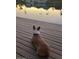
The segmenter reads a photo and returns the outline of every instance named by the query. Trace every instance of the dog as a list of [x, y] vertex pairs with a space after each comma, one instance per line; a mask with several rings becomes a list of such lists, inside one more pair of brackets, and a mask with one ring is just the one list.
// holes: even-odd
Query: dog
[[41, 38], [40, 33], [40, 26], [36, 28], [34, 24], [33, 27], [33, 32], [32, 43], [35, 47], [38, 55], [41, 56], [45, 57], [43, 56], [49, 56], [49, 47], [47, 43], [44, 39]]

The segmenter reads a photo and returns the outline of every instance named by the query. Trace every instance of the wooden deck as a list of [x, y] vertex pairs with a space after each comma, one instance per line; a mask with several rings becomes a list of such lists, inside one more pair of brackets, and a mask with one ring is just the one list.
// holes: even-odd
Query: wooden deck
[[[32, 20], [28, 19], [24, 19], [22, 18], [16, 17], [16, 56], [17, 58], [15, 59], [22, 59], [20, 58], [31, 59], [62, 59], [62, 26], [60, 25], [48, 23], [39, 21]], [[31, 43], [31, 39], [33, 34], [32, 33], [32, 28], [33, 24], [38, 25], [42, 26], [41, 27], [40, 31], [41, 33], [42, 38], [44, 38], [47, 42], [49, 45], [49, 46], [52, 50], [50, 52], [50, 56], [48, 58], [40, 57], [37, 55], [35, 50]]]

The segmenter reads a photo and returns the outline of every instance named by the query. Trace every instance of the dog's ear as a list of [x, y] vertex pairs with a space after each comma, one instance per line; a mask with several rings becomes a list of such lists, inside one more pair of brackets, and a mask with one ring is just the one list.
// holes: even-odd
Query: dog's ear
[[35, 30], [36, 29], [34, 24], [33, 26], [33, 30]]
[[40, 30], [40, 26], [36, 29], [39, 30]]

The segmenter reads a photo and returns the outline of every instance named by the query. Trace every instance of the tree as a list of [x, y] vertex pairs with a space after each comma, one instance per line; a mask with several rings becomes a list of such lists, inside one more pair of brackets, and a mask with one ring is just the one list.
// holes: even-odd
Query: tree
[[47, 3], [48, 7], [55, 7], [57, 9], [62, 9], [62, 0], [47, 0]]

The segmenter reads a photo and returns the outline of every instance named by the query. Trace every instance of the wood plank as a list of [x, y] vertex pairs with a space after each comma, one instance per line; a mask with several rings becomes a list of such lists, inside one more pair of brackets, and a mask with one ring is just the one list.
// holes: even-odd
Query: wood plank
[[[25, 36], [29, 36], [31, 39], [33, 35], [27, 32], [25, 32], [20, 30], [18, 31], [17, 32], [17, 33], [22, 34]], [[51, 38], [46, 36], [47, 37], [43, 37], [41, 34], [41, 37], [50, 42], [53, 42], [49, 39]], [[58, 44], [59, 41], [53, 41], [55, 44], [61, 47], [61, 44]], [[53, 38], [50, 39], [55, 40]]]
[[[57, 38], [57, 37], [61, 39], [63, 38], [61, 37], [62, 35], [62, 32], [60, 33], [61, 35], [59, 35], [54, 33], [54, 31], [52, 34], [53, 29], [51, 32], [46, 31], [42, 29], [39, 31], [44, 34], [51, 36], [49, 37], [53, 37]], [[32, 25], [31, 28], [27, 26], [21, 25], [20, 26], [20, 27], [24, 29], [29, 30], [29, 33], [31, 31], [32, 33]], [[17, 26], [18, 28], [19, 26], [19, 25]]]
[[17, 47], [16, 49], [18, 54], [19, 53], [23, 56], [28, 59], [37, 59], [35, 58], [40, 59], [28, 53], [21, 49]]
[[[50, 38], [52, 37], [48, 38], [49, 36], [44, 34], [41, 32], [42, 33], [41, 36], [46, 38], [46, 37], [51, 40], [55, 41], [61, 44], [62, 44], [62, 40], [58, 40], [62, 38], [54, 37]], [[31, 29], [28, 29], [21, 27], [17, 27], [17, 30], [24, 32], [26, 32], [27, 35], [27, 33], [30, 34], [32, 35], [32, 31], [29, 30]], [[26, 30], [27, 30], [29, 31], [27, 32]], [[22, 29], [21, 30], [21, 28], [22, 28]]]
[[[45, 32], [50, 32], [48, 33], [52, 34], [56, 35], [54, 34], [59, 35], [61, 36], [62, 32], [60, 31], [59, 31], [52, 29], [50, 30], [49, 28], [45, 28], [45, 25], [44, 27], [42, 26], [41, 25], [42, 30], [46, 31]], [[31, 29], [32, 29], [33, 23], [32, 24], [32, 25], [20, 23], [20, 25], [21, 25], [27, 28], [27, 27]], [[18, 25], [19, 25], [19, 24], [18, 23]], [[48, 30], [49, 30], [50, 31], [48, 31]], [[52, 33], [52, 31], [53, 31], [53, 32]]]
[[[37, 56], [36, 52], [32, 49], [25, 46], [23, 44], [17, 43], [17, 47], [27, 52], [32, 55]], [[58, 58], [62, 58], [60, 56], [54, 53], [55, 54], [52, 53], [50, 54], [51, 58], [53, 54], [54, 59], [57, 55]]]
[[[30, 24], [27, 24], [28, 23], [24, 24], [25, 23], [19, 22], [21, 25], [24, 25], [25, 27], [29, 26], [29, 28], [33, 26], [33, 22], [31, 26]], [[53, 32], [52, 34], [54, 33], [55, 36], [56, 32], [59, 33], [55, 30], [52, 29]], [[49, 28], [46, 28], [44, 31], [47, 29], [50, 31]], [[42, 30], [44, 27], [42, 27]], [[60, 33], [62, 33], [61, 31]], [[51, 33], [51, 32], [48, 32]], [[61, 34], [58, 34], [61, 35]], [[19, 25], [19, 24], [18, 24]], [[56, 32], [55, 31], [56, 31]], [[55, 32], [55, 33], [54, 32]]]
[[[19, 38], [20, 39], [17, 38], [16, 42], [23, 44], [23, 45], [35, 50], [35, 47], [34, 49], [32, 45], [31, 42], [29, 42], [23, 39]], [[62, 52], [61, 54], [61, 51], [57, 51], [59, 50], [53, 48], [53, 51], [50, 51], [57, 54], [61, 56]]]
[[21, 46], [16, 48], [17, 52], [18, 53], [19, 53], [23, 56], [25, 57], [23, 58], [32, 59], [41, 59], [39, 58], [44, 59], [54, 59], [56, 58], [47, 57], [49, 58], [44, 57], [46, 58], [42, 57], [40, 57], [37, 55], [33, 56], [35, 55], [33, 54], [28, 53], [25, 49], [21, 48]]
[[[31, 19], [27, 19], [16, 17], [17, 18], [16, 22], [21, 23], [19, 22], [24, 23], [28, 24], [26, 23], [31, 23], [33, 25], [34, 24], [38, 25], [36, 24], [44, 26], [47, 28], [51, 29], [55, 29], [56, 30], [57, 28], [58, 31], [62, 31], [62, 29], [61, 25], [50, 23], [40, 21], [36, 21], [35, 19], [35, 21]], [[19, 21], [18, 22], [18, 20], [19, 20]], [[31, 24], [29, 24], [29, 25], [30, 25]], [[52, 26], [51, 27], [51, 25], [52, 25]]]
[[22, 57], [20, 55], [16, 53], [16, 57]]
[[[41, 27], [41, 31], [50, 34], [50, 35], [56, 35], [56, 36], [60, 36], [61, 37], [62, 33], [61, 31], [60, 32], [56, 30], [51, 29], [51, 31], [49, 30], [49, 28], [48, 29], [44, 29], [43, 27]], [[25, 25], [25, 24], [22, 24], [20, 26], [22, 26], [22, 27], [27, 28], [28, 27], [30, 30], [32, 30], [33, 23], [32, 25], [29, 25], [27, 24]], [[19, 25], [19, 24], [18, 24]], [[51, 28], [52, 28], [52, 27]], [[48, 30], [49, 30], [49, 31]]]
[[[60, 25], [50, 23], [38, 21], [36, 21], [29, 19], [20, 18], [16, 17], [16, 56], [17, 56], [21, 57], [19, 56], [24, 57], [30, 59], [62, 59], [62, 26]], [[47, 42], [48, 43], [50, 48], [51, 48], [50, 55], [48, 58], [39, 57], [36, 53], [35, 49], [34, 48], [31, 43], [32, 33], [32, 28], [33, 24], [38, 25], [42, 26], [41, 27], [41, 31], [40, 31], [42, 36]]]
[[[18, 37], [22, 39], [23, 39], [27, 40], [25, 39], [28, 38], [28, 41], [31, 42], [31, 37], [30, 37], [27, 35], [22, 34], [17, 32], [17, 35], [20, 35], [16, 37]], [[58, 46], [55, 44], [54, 45], [52, 41], [52, 43], [48, 42], [49, 45], [51, 45], [51, 47], [55, 48], [61, 51], [62, 48]]]

